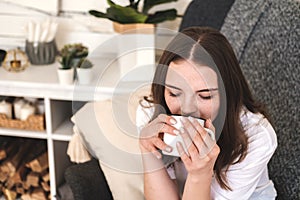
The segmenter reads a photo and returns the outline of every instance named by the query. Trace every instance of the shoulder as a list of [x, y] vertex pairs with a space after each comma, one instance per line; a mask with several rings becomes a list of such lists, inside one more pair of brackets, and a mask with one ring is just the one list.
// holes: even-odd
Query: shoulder
[[274, 129], [270, 123], [262, 114], [258, 113], [253, 113], [249, 111], [244, 109], [242, 113], [241, 114], [241, 122], [246, 134], [248, 137], [248, 141], [249, 145], [248, 150], [248, 154], [251, 154], [252, 151], [259, 153], [272, 155], [277, 147], [277, 138], [276, 133]]

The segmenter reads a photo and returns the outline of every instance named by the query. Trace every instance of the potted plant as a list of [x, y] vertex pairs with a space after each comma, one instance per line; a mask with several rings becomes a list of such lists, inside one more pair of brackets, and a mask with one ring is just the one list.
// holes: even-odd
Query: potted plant
[[76, 69], [77, 70], [77, 74], [78, 82], [81, 84], [87, 84], [91, 83], [93, 76], [92, 70], [93, 64], [91, 61], [86, 58], [84, 58], [80, 60]]
[[59, 63], [61, 64], [59, 68], [58, 69], [58, 74], [59, 80], [61, 84], [72, 84], [74, 80], [75, 76], [74, 70], [78, 65], [81, 59], [85, 58], [88, 54], [88, 48], [79, 43], [74, 43], [76, 44], [68, 44], [64, 45], [62, 49], [59, 52]]
[[114, 29], [118, 32], [124, 32], [127, 26], [129, 30], [130, 29], [135, 29], [141, 26], [143, 28], [154, 27], [154, 24], [160, 23], [169, 20], [174, 20], [177, 16], [177, 10], [173, 8], [161, 11], [153, 12], [155, 13], [149, 13], [150, 9], [157, 5], [171, 2], [175, 2], [178, 0], [143, 0], [142, 6], [139, 6], [142, 0], [129, 0], [129, 5], [125, 6], [118, 5], [111, 0], [106, 0], [109, 6], [106, 11], [106, 13], [101, 12], [96, 10], [89, 10], [89, 14], [93, 15], [93, 16], [102, 18], [106, 18], [114, 22]]

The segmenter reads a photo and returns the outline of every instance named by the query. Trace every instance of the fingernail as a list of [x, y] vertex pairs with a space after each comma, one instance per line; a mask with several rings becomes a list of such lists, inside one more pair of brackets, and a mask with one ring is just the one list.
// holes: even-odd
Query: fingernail
[[183, 124], [187, 122], [187, 118], [184, 117], [180, 119]]
[[212, 123], [211, 119], [210, 118], [208, 119], [207, 120], [209, 128], [211, 127]]
[[180, 133], [184, 133], [184, 128], [182, 126], [180, 129]]
[[165, 148], [165, 151], [170, 152], [168, 153], [172, 152], [172, 148], [168, 146]]
[[176, 120], [172, 118], [170, 120], [171, 124], [175, 125], [176, 124]]
[[176, 129], [174, 129], [173, 132], [174, 134], [179, 135], [180, 133], [180, 131]]
[[188, 119], [192, 122], [194, 122], [195, 119], [193, 117], [189, 116]]
[[158, 152], [154, 152], [154, 156], [155, 155], [157, 159], [161, 159], [161, 154]]

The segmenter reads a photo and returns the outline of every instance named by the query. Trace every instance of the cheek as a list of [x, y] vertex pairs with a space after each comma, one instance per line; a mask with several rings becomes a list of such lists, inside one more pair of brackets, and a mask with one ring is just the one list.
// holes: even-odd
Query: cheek
[[202, 118], [214, 120], [218, 114], [220, 102], [218, 97], [211, 100], [200, 100], [198, 104], [200, 115]]
[[165, 95], [165, 100], [167, 105], [169, 109], [172, 114], [180, 114], [181, 111], [180, 106], [180, 102], [176, 99], [178, 98], [174, 98], [167, 95]]

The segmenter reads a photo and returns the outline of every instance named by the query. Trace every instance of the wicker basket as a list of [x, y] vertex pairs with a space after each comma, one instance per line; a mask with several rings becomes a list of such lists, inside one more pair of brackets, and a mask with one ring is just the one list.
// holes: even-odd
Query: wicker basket
[[45, 124], [44, 115], [31, 115], [24, 121], [17, 119], [8, 119], [6, 115], [1, 113], [0, 114], [0, 127], [27, 130], [41, 131], [45, 130]]

